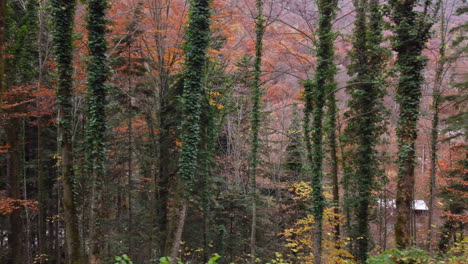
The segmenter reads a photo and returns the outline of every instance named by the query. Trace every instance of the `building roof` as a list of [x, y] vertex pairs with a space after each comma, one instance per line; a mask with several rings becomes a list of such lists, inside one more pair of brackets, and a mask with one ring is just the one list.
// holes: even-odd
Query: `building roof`
[[416, 210], [421, 210], [425, 211], [429, 210], [429, 209], [424, 200], [414, 200], [413, 203], [413, 209]]
[[[424, 200], [414, 200], [413, 203], [413, 209], [415, 210], [424, 211], [428, 211], [429, 209]], [[384, 207], [386, 203], [386, 207], [395, 208], [396, 208], [396, 203], [395, 199], [389, 199], [385, 200], [385, 201], [381, 199], [377, 199], [377, 202], [379, 206]]]

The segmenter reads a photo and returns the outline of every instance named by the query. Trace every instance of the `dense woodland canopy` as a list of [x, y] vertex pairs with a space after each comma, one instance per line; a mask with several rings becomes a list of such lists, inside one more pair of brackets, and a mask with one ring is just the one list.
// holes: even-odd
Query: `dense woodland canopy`
[[239, 263], [467, 263], [468, 243], [466, 236], [468, 202], [467, 137], [468, 67], [467, 54], [468, 6], [465, 0], [27, 0], [0, 0], [0, 264], [64, 263]]

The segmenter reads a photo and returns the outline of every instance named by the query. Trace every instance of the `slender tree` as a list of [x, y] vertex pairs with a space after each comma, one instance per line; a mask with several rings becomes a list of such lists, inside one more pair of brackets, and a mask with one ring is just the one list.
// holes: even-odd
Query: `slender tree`
[[107, 8], [107, 0], [88, 0], [88, 7], [87, 27], [88, 31], [88, 43], [90, 54], [87, 70], [88, 74], [88, 100], [86, 137], [87, 143], [86, 159], [87, 159], [88, 172], [92, 179], [90, 229], [91, 247], [89, 257], [89, 263], [100, 263], [101, 251], [104, 247], [103, 224], [104, 217], [103, 212], [103, 192], [105, 181], [105, 148], [106, 126], [106, 81], [108, 77], [107, 52], [106, 34], [107, 22], [105, 16]]
[[[444, 121], [445, 128], [442, 132], [445, 134], [451, 134], [447, 141], [454, 141], [455, 144], [451, 145], [449, 161], [449, 168], [443, 171], [443, 176], [448, 184], [440, 190], [439, 196], [442, 200], [444, 205], [444, 223], [441, 229], [440, 239], [438, 245], [439, 250], [446, 253], [454, 243], [462, 240], [467, 221], [466, 212], [468, 201], [468, 188], [466, 184], [468, 177], [466, 170], [468, 166], [467, 151], [468, 147], [466, 143], [468, 139], [468, 125], [466, 121], [468, 116], [468, 73], [464, 72], [454, 72], [452, 85], [454, 86], [456, 93], [442, 97], [443, 102], [450, 103], [452, 109], [456, 111]], [[468, 34], [468, 22], [465, 21], [451, 30], [454, 36], [451, 47], [453, 52], [448, 59], [454, 61], [466, 57], [468, 53], [467, 32]], [[468, 14], [468, 6], [465, 0], [462, 5], [458, 8], [456, 14], [460, 16]]]
[[436, 171], [437, 173], [438, 148], [439, 138], [438, 140], [439, 128], [439, 119], [440, 106], [442, 102], [442, 86], [447, 63], [446, 50], [446, 35], [447, 33], [445, 12], [445, 8], [440, 8], [440, 41], [439, 56], [436, 67], [433, 88], [433, 92], [432, 99], [433, 97], [432, 107], [433, 112], [431, 128], [430, 151], [430, 178], [429, 199], [428, 236], [427, 241], [428, 249], [431, 253], [433, 249], [433, 226], [434, 206], [437, 178]]
[[433, 1], [425, 1], [421, 9], [418, 0], [398, 1], [400, 0], [389, 0], [391, 11], [391, 18], [394, 23], [393, 30], [395, 34], [392, 44], [393, 49], [398, 55], [396, 63], [397, 70], [399, 74], [399, 80], [397, 86], [397, 101], [400, 105], [399, 112], [399, 117], [396, 130], [398, 141], [398, 170], [396, 204], [396, 216], [395, 231], [396, 243], [398, 248], [406, 248], [412, 245], [411, 218], [411, 210], [414, 197], [415, 176], [414, 174], [416, 149], [415, 148], [415, 143], [417, 136], [417, 123], [419, 115], [419, 107], [421, 95], [421, 86], [423, 82], [423, 71], [426, 64], [426, 60], [422, 53], [426, 43], [430, 36], [430, 30], [432, 23], [428, 13]]
[[385, 50], [380, 46], [382, 41], [382, 28], [383, 20], [378, 0], [355, 0], [356, 16], [353, 43], [353, 49], [351, 53], [352, 63], [349, 68], [350, 75], [355, 75], [347, 90], [351, 97], [349, 104], [350, 109], [346, 114], [349, 119], [349, 123], [345, 131], [349, 147], [347, 155], [350, 168], [352, 172], [349, 180], [351, 194], [345, 201], [347, 207], [351, 208], [352, 212], [349, 217], [351, 230], [347, 230], [353, 241], [352, 250], [359, 263], [365, 263], [369, 252], [370, 235], [369, 230], [370, 207], [372, 200], [372, 192], [375, 188], [375, 176], [379, 174], [376, 146], [384, 130], [384, 115], [383, 98], [385, 91], [382, 86], [383, 72], [385, 65]]
[[327, 141], [328, 159], [330, 166], [330, 175], [332, 186], [332, 194], [334, 218], [333, 219], [333, 235], [336, 249], [340, 249], [340, 244], [339, 242], [340, 238], [340, 216], [339, 218], [340, 210], [339, 208], [340, 204], [339, 188], [338, 169], [338, 158], [337, 151], [338, 153], [337, 138], [337, 117], [338, 111], [335, 94], [337, 85], [332, 79], [331, 82], [326, 92], [326, 105], [327, 109], [326, 116], [326, 126], [324, 129], [327, 135]]
[[73, 71], [73, 53], [72, 40], [76, 1], [60, 0], [53, 0], [51, 6], [53, 25], [53, 36], [55, 59], [57, 63], [58, 79], [58, 83], [56, 92], [58, 107], [58, 136], [59, 148], [61, 159], [61, 176], [63, 180], [63, 193], [64, 217], [66, 233], [66, 242], [68, 254], [68, 263], [73, 264], [81, 263], [81, 243], [78, 226], [79, 222], [75, 202], [74, 174], [73, 169], [74, 164], [73, 157], [72, 130], [72, 115], [73, 81], [72, 77]]
[[201, 138], [201, 128], [200, 123], [202, 111], [202, 97], [204, 93], [203, 79], [204, 73], [204, 66], [207, 59], [206, 54], [210, 36], [210, 19], [211, 13], [209, 0], [190, 0], [189, 20], [186, 32], [185, 52], [186, 58], [184, 72], [184, 88], [182, 98], [183, 116], [181, 128], [181, 140], [182, 146], [180, 151], [179, 166], [179, 173], [182, 180], [182, 184], [178, 191], [183, 197], [180, 202], [180, 207], [177, 227], [172, 244], [171, 255], [173, 263], [175, 263], [183, 231], [187, 205], [187, 199], [193, 187], [193, 182], [198, 162]]
[[332, 31], [333, 20], [336, 14], [337, 4], [336, 0], [330, 1], [318, 0], [319, 18], [317, 56], [317, 66], [313, 82], [309, 80], [304, 82], [305, 92], [304, 125], [305, 141], [307, 152], [307, 158], [311, 166], [311, 181], [313, 190], [312, 199], [315, 224], [314, 240], [315, 260], [317, 264], [321, 264], [322, 246], [322, 229], [323, 213], [325, 205], [325, 199], [322, 188], [323, 168], [322, 161], [323, 163], [323, 128], [322, 124], [324, 113], [324, 109], [327, 91], [333, 91], [336, 84], [334, 80], [336, 72], [336, 67], [333, 62], [334, 54], [334, 43], [335, 35]]
[[256, 253], [256, 246], [257, 202], [258, 199], [257, 194], [257, 170], [258, 164], [259, 136], [261, 117], [261, 102], [263, 93], [261, 85], [261, 73], [263, 46], [263, 38], [265, 30], [265, 19], [263, 15], [263, 0], [256, 0], [257, 17], [255, 19], [255, 30], [256, 34], [255, 47], [255, 57], [253, 73], [252, 98], [253, 106], [252, 105], [251, 121], [252, 133], [250, 170], [252, 201], [252, 216], [251, 239], [251, 264], [255, 263]]
[[151, 16], [155, 29], [154, 37], [156, 49], [155, 53], [156, 59], [155, 67], [157, 74], [156, 78], [157, 90], [157, 111], [155, 123], [159, 132], [156, 136], [157, 142], [155, 147], [157, 159], [157, 167], [158, 171], [155, 175], [155, 186], [156, 201], [157, 233], [156, 237], [160, 247], [160, 253], [166, 255], [170, 254], [171, 243], [173, 238], [173, 218], [171, 215], [171, 199], [170, 194], [175, 185], [170, 183], [175, 181], [178, 162], [178, 149], [172, 147], [178, 136], [177, 129], [180, 117], [177, 100], [182, 94], [181, 82], [178, 75], [177, 80], [172, 83], [171, 68], [177, 60], [178, 56], [170, 51], [168, 38], [171, 4], [171, 0], [160, 0], [158, 1], [152, 1], [151, 10]]

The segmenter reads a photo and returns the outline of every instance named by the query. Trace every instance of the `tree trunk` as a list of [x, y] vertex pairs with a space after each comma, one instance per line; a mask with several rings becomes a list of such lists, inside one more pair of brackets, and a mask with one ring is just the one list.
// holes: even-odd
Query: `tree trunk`
[[181, 244], [183, 231], [186, 217], [187, 203], [185, 200], [181, 200], [177, 214], [178, 215], [177, 220], [177, 226], [174, 235], [170, 252], [171, 262], [171, 264], [177, 264], [177, 259], [179, 252], [180, 246]]
[[90, 224], [90, 234], [91, 240], [89, 261], [91, 264], [98, 263], [102, 261], [106, 233], [103, 227], [106, 216], [104, 209], [106, 176], [105, 168], [106, 116], [106, 100], [107, 92], [106, 81], [108, 77], [106, 33], [107, 29], [107, 20], [105, 16], [108, 4], [106, 0], [88, 0], [88, 17], [87, 21], [88, 33], [88, 42], [90, 53], [87, 71], [88, 75], [88, 92], [87, 131], [86, 135], [87, 139], [87, 157], [88, 174], [92, 179], [91, 201]]
[[[390, 3], [392, 14], [392, 18], [395, 24], [394, 30], [396, 34], [395, 40], [393, 43], [393, 49], [399, 54], [396, 63], [399, 70], [399, 81], [397, 87], [397, 101], [400, 106], [399, 117], [396, 130], [398, 141], [398, 170], [396, 204], [396, 212], [395, 235], [397, 247], [401, 249], [407, 248], [412, 245], [411, 225], [412, 221], [411, 217], [412, 205], [414, 196], [415, 174], [414, 176], [416, 148], [415, 150], [415, 143], [417, 136], [417, 124], [419, 113], [419, 108], [421, 93], [421, 86], [424, 79], [422, 73], [425, 66], [425, 60], [422, 54], [426, 42], [430, 36], [430, 28], [432, 25], [427, 13], [421, 13], [416, 10], [415, 0], [402, 2], [393, 0]], [[428, 11], [428, 6], [422, 10]], [[426, 5], [431, 3], [427, 0]]]
[[[203, 84], [204, 68], [207, 58], [206, 54], [209, 42], [210, 32], [210, 17], [211, 15], [210, 0], [194, 0], [190, 2], [188, 25], [186, 31], [185, 54], [186, 56], [184, 68], [184, 81], [182, 99], [182, 107], [181, 140], [181, 148], [178, 162], [178, 166], [181, 183], [177, 191], [176, 195], [180, 196], [179, 222], [178, 222], [172, 249], [179, 245], [183, 230], [185, 219], [185, 215], [188, 199], [194, 190], [195, 184], [195, 179], [199, 162], [201, 137], [201, 133], [202, 97], [205, 93]], [[171, 251], [171, 255], [178, 252]]]
[[251, 127], [252, 133], [250, 169], [251, 190], [252, 202], [252, 218], [250, 243], [251, 255], [251, 263], [254, 264], [256, 257], [256, 246], [257, 212], [257, 202], [258, 198], [257, 189], [257, 172], [258, 162], [259, 140], [259, 134], [261, 118], [260, 114], [261, 108], [261, 102], [263, 93], [261, 85], [261, 73], [263, 45], [263, 37], [265, 30], [265, 19], [263, 16], [263, 0], [256, 0], [257, 17], [255, 19], [256, 22], [255, 27], [256, 34], [255, 51], [255, 57], [253, 77], [252, 98], [253, 107], [252, 105]]
[[[347, 154], [345, 150], [345, 144], [343, 138], [344, 136], [341, 130], [341, 122], [339, 121], [340, 125], [338, 127], [338, 138], [339, 148], [341, 156], [341, 161], [343, 174], [342, 178], [343, 192], [343, 207], [344, 221], [345, 221], [344, 225], [344, 229], [348, 238], [350, 235], [349, 233], [351, 229], [351, 209], [349, 205], [350, 193], [350, 174], [351, 176], [350, 168], [348, 165], [348, 159]], [[351, 251], [351, 243], [348, 243], [347, 246], [348, 251]]]
[[412, 245], [412, 232], [411, 227], [412, 219], [411, 215], [412, 203], [414, 195], [414, 187], [415, 181], [414, 176], [414, 154], [415, 156], [414, 143], [410, 142], [415, 140], [415, 137], [405, 137], [403, 142], [408, 143], [403, 145], [411, 150], [405, 153], [413, 158], [408, 158], [400, 164], [402, 172], [399, 176], [397, 184], [396, 209], [396, 216], [395, 233], [397, 246], [400, 248], [406, 248]]
[[158, 91], [157, 97], [158, 101], [157, 107], [156, 124], [159, 131], [157, 138], [156, 155], [158, 172], [155, 172], [155, 196], [156, 214], [155, 219], [157, 223], [156, 236], [160, 255], [166, 255], [170, 254], [170, 247], [167, 246], [172, 239], [172, 233], [169, 229], [169, 212], [169, 208], [170, 178], [174, 176], [177, 169], [177, 164], [175, 164], [177, 160], [178, 151], [173, 151], [173, 146], [176, 139], [176, 129], [171, 115], [175, 109], [173, 106], [174, 102], [170, 88], [169, 79], [168, 63], [166, 59], [167, 49], [167, 44], [165, 32], [167, 32], [167, 26], [166, 22], [168, 13], [170, 6], [166, 0], [152, 1], [152, 17], [154, 26], [156, 29], [154, 35], [157, 57], [156, 69], [159, 75], [155, 78], [157, 83]]
[[37, 176], [37, 182], [38, 196], [37, 194], [39, 204], [38, 205], [38, 248], [39, 254], [46, 254], [46, 242], [47, 244], [46, 237], [46, 202], [45, 181], [43, 163], [42, 159], [43, 143], [41, 125], [40, 119], [38, 119], [37, 136], [37, 171], [38, 169]]
[[174, 147], [176, 139], [175, 131], [176, 131], [175, 125], [172, 121], [172, 116], [174, 109], [168, 102], [169, 93], [161, 93], [162, 98], [160, 100], [159, 122], [158, 147], [158, 156], [159, 168], [156, 186], [157, 205], [158, 233], [161, 254], [166, 255], [170, 254], [170, 246], [167, 246], [172, 239], [172, 229], [169, 224], [169, 211], [170, 185], [171, 179], [175, 180], [175, 174], [177, 169], [173, 158], [178, 154]]
[[75, 202], [73, 146], [72, 141], [72, 115], [73, 82], [72, 78], [73, 68], [72, 54], [73, 50], [72, 45], [73, 24], [75, 11], [75, 1], [57, 0], [52, 2], [52, 13], [54, 24], [54, 34], [53, 39], [58, 72], [58, 87], [56, 92], [58, 108], [58, 149], [61, 157], [60, 172], [63, 185], [63, 195], [62, 199], [64, 208], [64, 217], [66, 236], [66, 242], [68, 263], [73, 264], [77, 264], [82, 263], [81, 250], [81, 241], [79, 231], [79, 222]]
[[133, 186], [132, 182], [133, 174], [133, 145], [133, 124], [132, 120], [133, 116], [132, 95], [132, 64], [130, 46], [129, 44], [127, 48], [128, 54], [128, 63], [127, 67], [130, 69], [127, 80], [128, 82], [128, 110], [129, 115], [128, 120], [128, 136], [127, 140], [128, 148], [128, 177], [127, 181], [128, 189], [127, 187], [128, 199], [128, 253], [130, 256], [134, 256], [133, 251], [133, 217], [132, 198]]
[[[10, 188], [9, 195], [12, 199], [21, 200], [21, 194], [20, 163], [20, 147], [19, 128], [21, 127], [21, 123], [19, 119], [15, 118], [10, 120], [7, 129], [8, 144], [10, 144], [8, 162], [8, 175]], [[10, 216], [11, 232], [8, 240], [12, 255], [12, 264], [24, 264], [26, 254], [24, 246], [24, 228], [22, 216], [22, 209], [17, 209], [12, 212]]]
[[437, 153], [439, 117], [441, 99], [441, 91], [443, 80], [443, 75], [445, 68], [446, 60], [445, 56], [446, 46], [446, 21], [444, 7], [441, 7], [440, 35], [441, 46], [439, 50], [439, 58], [435, 72], [435, 77], [433, 91], [433, 101], [432, 105], [433, 111], [430, 148], [430, 186], [429, 201], [428, 234], [427, 243], [429, 252], [433, 252], [433, 229], [434, 201], [437, 188], [437, 161], [438, 157]]
[[[322, 260], [323, 217], [325, 205], [325, 200], [322, 183], [323, 177], [323, 128], [322, 124], [326, 97], [326, 93], [336, 89], [336, 84], [334, 80], [336, 72], [336, 67], [333, 62], [334, 54], [334, 44], [335, 36], [332, 30], [337, 7], [337, 0], [329, 1], [321, 0], [317, 2], [319, 13], [319, 25], [317, 33], [318, 37], [317, 56], [317, 66], [313, 82], [306, 85], [309, 86], [307, 99], [313, 101], [306, 103], [314, 106], [312, 110], [312, 128], [305, 129], [305, 133], [311, 132], [312, 152], [308, 154], [311, 164], [312, 202], [313, 203], [312, 210], [315, 222], [313, 241], [314, 255], [316, 264], [321, 264]], [[310, 126], [310, 124], [305, 125]]]
[[337, 130], [336, 123], [337, 108], [336, 104], [335, 91], [328, 91], [329, 95], [327, 104], [328, 106], [328, 111], [327, 115], [328, 121], [327, 127], [328, 133], [328, 140], [329, 156], [331, 168], [330, 171], [332, 183], [332, 193], [334, 218], [333, 221], [333, 235], [335, 244], [335, 248], [340, 249], [340, 242], [339, 244], [340, 237], [340, 216], [339, 218], [340, 210], [339, 186], [338, 171], [338, 164], [336, 130]]

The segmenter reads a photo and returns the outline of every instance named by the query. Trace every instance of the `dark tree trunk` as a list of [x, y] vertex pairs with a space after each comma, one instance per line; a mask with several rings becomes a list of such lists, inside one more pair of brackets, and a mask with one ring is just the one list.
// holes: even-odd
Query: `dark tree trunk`
[[[10, 145], [8, 161], [8, 175], [10, 188], [9, 191], [9, 196], [13, 199], [20, 200], [22, 199], [21, 195], [20, 160], [20, 138], [19, 138], [21, 123], [20, 119], [15, 118], [8, 121], [7, 131], [8, 143]], [[26, 253], [24, 246], [24, 228], [22, 216], [22, 208], [12, 211], [10, 216], [11, 232], [8, 240], [12, 258], [12, 264], [24, 264]]]

